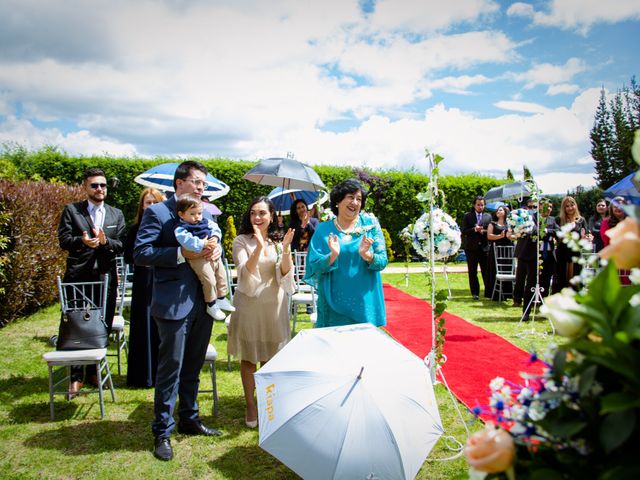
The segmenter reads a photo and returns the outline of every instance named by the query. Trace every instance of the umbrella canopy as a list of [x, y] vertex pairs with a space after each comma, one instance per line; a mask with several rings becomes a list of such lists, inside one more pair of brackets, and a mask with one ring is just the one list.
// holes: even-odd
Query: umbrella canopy
[[[174, 192], [173, 182], [175, 171], [179, 164], [177, 163], [166, 163], [157, 165], [134, 178], [135, 182], [144, 186], [156, 188], [162, 191], [169, 192]], [[206, 179], [207, 183], [207, 187], [204, 192], [203, 196], [213, 199], [219, 198], [225, 195], [229, 192], [229, 187], [223, 182], [208, 173]]]
[[640, 193], [639, 189], [640, 185], [637, 185], [634, 180], [635, 173], [632, 173], [610, 187], [604, 192], [604, 196], [610, 199], [616, 196], [621, 196], [635, 204], [640, 204]]
[[279, 186], [285, 189], [296, 189], [312, 191], [317, 191], [327, 189], [318, 175], [312, 168], [305, 164], [294, 159], [288, 158], [269, 158], [263, 160], [247, 172], [242, 178], [259, 184], [275, 186]]
[[203, 205], [204, 210], [208, 211], [212, 216], [218, 216], [222, 214], [222, 211], [214, 204], [204, 200]]
[[498, 208], [502, 206], [506, 206], [506, 203], [505, 203], [501, 201], [496, 201], [498, 202], [491, 202], [486, 204], [485, 209], [485, 210], [489, 212], [493, 212], [497, 211]]
[[529, 196], [532, 192], [530, 185], [526, 182], [516, 182], [514, 183], [506, 184], [490, 189], [484, 196], [486, 202], [490, 202], [503, 201], [511, 199], [517, 199], [521, 202], [524, 197]]
[[278, 211], [277, 215], [284, 215], [288, 214], [293, 203], [299, 199], [303, 200], [310, 209], [316, 202], [321, 203], [325, 202], [328, 197], [326, 192], [300, 190], [298, 189], [284, 189], [281, 187], [276, 187], [267, 195], [274, 203]]
[[280, 460], [305, 479], [370, 478], [414, 478], [443, 430], [428, 370], [423, 361], [403, 346], [370, 324], [303, 330], [255, 374], [259, 414], [259, 445]]

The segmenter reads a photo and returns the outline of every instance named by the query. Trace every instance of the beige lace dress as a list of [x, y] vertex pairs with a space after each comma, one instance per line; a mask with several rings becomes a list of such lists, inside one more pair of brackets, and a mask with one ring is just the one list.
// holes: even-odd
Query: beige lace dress
[[258, 265], [257, 272], [253, 274], [247, 270], [246, 263], [256, 247], [256, 241], [252, 235], [239, 235], [233, 241], [233, 258], [238, 274], [238, 284], [233, 299], [236, 310], [231, 316], [228, 335], [228, 352], [236, 358], [254, 363], [265, 362], [272, 358], [290, 340], [290, 330], [287, 294], [293, 293], [295, 288], [293, 268], [283, 277], [280, 266], [282, 247], [270, 243], [261, 256]]

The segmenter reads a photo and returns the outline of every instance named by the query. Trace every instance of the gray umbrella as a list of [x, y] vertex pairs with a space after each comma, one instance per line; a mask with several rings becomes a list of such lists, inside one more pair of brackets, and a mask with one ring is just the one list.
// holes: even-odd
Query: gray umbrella
[[484, 196], [485, 200], [488, 202], [502, 201], [512, 199], [517, 199], [521, 202], [524, 197], [529, 196], [532, 192], [531, 186], [526, 182], [516, 182], [514, 183], [506, 184], [490, 189]]
[[247, 172], [242, 178], [260, 184], [281, 187], [284, 189], [297, 189], [311, 191], [318, 191], [327, 189], [324, 184], [316, 172], [309, 166], [294, 159], [288, 158], [269, 158], [263, 160]]

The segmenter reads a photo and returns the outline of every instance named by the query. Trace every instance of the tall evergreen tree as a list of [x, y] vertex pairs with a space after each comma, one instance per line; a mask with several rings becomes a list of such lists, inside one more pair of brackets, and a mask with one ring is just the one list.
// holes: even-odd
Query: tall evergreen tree
[[509, 169], [508, 168], [506, 175], [506, 179], [511, 182], [514, 182], [515, 180], [514, 176], [511, 170]]
[[613, 183], [614, 175], [612, 171], [610, 160], [612, 156], [613, 135], [611, 115], [608, 109], [605, 89], [602, 87], [600, 94], [600, 99], [596, 111], [593, 126], [590, 133], [591, 149], [590, 153], [595, 162], [596, 180], [598, 185], [601, 189], [605, 189]]
[[614, 99], [610, 102], [611, 114], [613, 122], [613, 129], [615, 134], [612, 152], [612, 167], [615, 183], [634, 170], [634, 162], [631, 156], [631, 147], [633, 143], [633, 131], [628, 119], [629, 119], [628, 109], [625, 100], [626, 91], [628, 91], [626, 86], [622, 91], [618, 91]]
[[523, 179], [524, 181], [531, 180], [533, 181], [533, 176], [531, 172], [527, 166], [525, 165], [523, 165]]

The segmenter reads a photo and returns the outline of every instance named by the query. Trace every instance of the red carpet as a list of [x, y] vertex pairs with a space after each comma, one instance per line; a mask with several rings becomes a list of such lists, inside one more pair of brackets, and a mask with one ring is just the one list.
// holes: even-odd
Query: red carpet
[[[469, 408], [479, 405], [488, 406], [490, 392], [489, 384], [492, 379], [499, 376], [522, 385], [521, 372], [540, 373], [541, 364], [529, 366], [529, 353], [515, 346], [501, 337], [476, 326], [453, 314], [445, 313], [446, 330], [444, 350], [447, 360], [442, 369], [452, 393]], [[384, 290], [387, 319], [386, 330], [398, 341], [421, 358], [425, 358], [431, 349], [431, 307], [429, 303], [412, 296], [385, 283]]]

